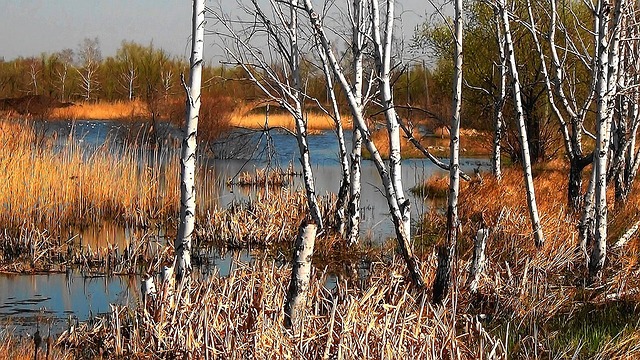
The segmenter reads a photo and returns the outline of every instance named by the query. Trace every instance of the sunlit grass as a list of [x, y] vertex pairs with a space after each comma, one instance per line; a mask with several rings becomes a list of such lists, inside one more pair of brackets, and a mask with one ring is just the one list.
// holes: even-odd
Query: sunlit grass
[[121, 120], [149, 118], [150, 114], [146, 103], [139, 100], [123, 101], [109, 102], [105, 101], [93, 102], [86, 102], [76, 103], [68, 107], [52, 109], [50, 118], [55, 119], [70, 120]]
[[3, 145], [0, 149], [0, 183], [4, 184], [0, 192], [0, 223], [6, 228], [16, 228], [26, 224], [41, 226], [53, 229], [71, 225], [88, 225], [108, 218], [123, 223], [144, 225], [149, 219], [160, 218], [176, 211], [178, 197], [177, 158], [169, 159], [166, 167], [152, 166], [139, 159], [147, 159], [141, 152], [147, 151], [132, 145], [124, 145], [115, 153], [106, 146], [91, 152], [69, 145], [57, 150], [51, 141], [36, 141], [36, 135], [27, 124], [0, 121], [0, 141]]

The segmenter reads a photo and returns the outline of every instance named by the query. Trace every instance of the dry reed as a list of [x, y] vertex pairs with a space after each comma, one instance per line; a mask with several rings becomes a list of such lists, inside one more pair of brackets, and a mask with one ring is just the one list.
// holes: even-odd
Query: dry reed
[[[230, 125], [232, 126], [253, 129], [262, 129], [265, 125], [266, 114], [255, 112], [256, 103], [248, 103], [243, 105], [237, 105], [234, 110], [230, 118]], [[334, 130], [335, 126], [333, 119], [323, 113], [315, 112], [309, 112], [306, 114], [307, 124], [307, 129], [311, 131]], [[295, 130], [295, 122], [290, 114], [280, 111], [273, 111], [269, 113], [268, 124], [269, 127], [279, 127], [291, 130]], [[350, 127], [345, 121], [345, 128]], [[346, 119], [348, 117], [342, 117]]]
[[[108, 219], [135, 225], [146, 225], [150, 219], [161, 219], [176, 212], [178, 200], [177, 171], [172, 171], [151, 163], [147, 156], [141, 156], [144, 149], [125, 145], [115, 153], [106, 145], [91, 153], [69, 144], [59, 151], [52, 142], [40, 143], [28, 125], [5, 121], [0, 123], [0, 141], [3, 145], [0, 149], [0, 181], [3, 185], [0, 195], [0, 223], [4, 228], [17, 229], [25, 225], [34, 225], [54, 231], [63, 227], [75, 225], [87, 225]], [[171, 158], [166, 166], [167, 169], [177, 169], [177, 159]]]
[[140, 100], [133, 100], [131, 101], [124, 101], [108, 102], [106, 101], [77, 103], [67, 107], [53, 109], [49, 116], [52, 119], [69, 120], [121, 120], [149, 118], [150, 114], [147, 104]]

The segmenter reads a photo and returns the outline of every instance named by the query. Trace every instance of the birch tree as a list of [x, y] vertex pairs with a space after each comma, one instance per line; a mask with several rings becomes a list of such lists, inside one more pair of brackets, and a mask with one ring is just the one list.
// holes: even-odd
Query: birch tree
[[[581, 202], [582, 173], [584, 168], [592, 163], [593, 153], [584, 154], [582, 140], [584, 132], [584, 123], [594, 100], [596, 77], [594, 68], [596, 57], [588, 52], [589, 47], [585, 45], [582, 38], [578, 35], [581, 29], [586, 24], [576, 23], [571, 26], [577, 28], [570, 34], [567, 24], [560, 23], [558, 16], [557, 0], [550, 0], [550, 9], [542, 12], [549, 15], [549, 26], [548, 33], [543, 36], [548, 42], [548, 54], [544, 53], [543, 42], [539, 40], [538, 31], [532, 10], [532, 4], [528, 2], [529, 27], [539, 57], [548, 98], [551, 109], [558, 122], [570, 168], [568, 177], [567, 198], [570, 207], [575, 211], [579, 210]], [[570, 73], [575, 72], [577, 67], [583, 68], [590, 74], [587, 81], [570, 76]], [[564, 46], [559, 45], [556, 35], [559, 28], [562, 32], [562, 38], [565, 42]], [[581, 91], [580, 87], [584, 83], [587, 87]], [[577, 19], [578, 15], [572, 14], [572, 18]], [[569, 12], [574, 13], [570, 7]], [[560, 48], [564, 51], [561, 55]]]
[[593, 169], [595, 173], [595, 231], [594, 244], [589, 263], [589, 273], [592, 278], [599, 276], [606, 259], [606, 243], [608, 230], [607, 223], [608, 214], [606, 193], [607, 183], [607, 164], [609, 151], [612, 114], [611, 100], [617, 86], [618, 50], [620, 31], [620, 23], [623, 1], [617, 1], [613, 23], [610, 18], [611, 10], [611, 3], [607, 0], [599, 0], [596, 14], [599, 26], [597, 36], [597, 52], [598, 60], [596, 69], [597, 73], [597, 80], [596, 139]]
[[199, 114], [201, 103], [201, 89], [204, 43], [205, 19], [205, 11], [204, 0], [193, 0], [192, 28], [189, 85], [183, 83], [186, 93], [186, 115], [183, 133], [182, 148], [180, 160], [181, 167], [180, 180], [180, 216], [178, 232], [175, 242], [175, 275], [179, 281], [188, 277], [192, 269], [191, 258], [192, 241], [195, 229], [196, 203], [195, 173], [196, 169], [196, 142]]
[[458, 214], [458, 195], [460, 178], [459, 174], [460, 120], [462, 98], [463, 60], [463, 33], [462, 0], [455, 0], [454, 7], [454, 25], [455, 41], [453, 94], [451, 123], [450, 130], [450, 155], [449, 188], [447, 215], [447, 239], [445, 247], [439, 250], [438, 267], [433, 287], [433, 300], [434, 304], [440, 304], [447, 295], [451, 278], [452, 264], [455, 260], [455, 250], [457, 243], [457, 239], [459, 223]]
[[315, 33], [319, 40], [326, 55], [332, 70], [337, 79], [338, 79], [342, 89], [346, 95], [352, 115], [354, 119], [354, 125], [360, 130], [364, 144], [372, 156], [372, 159], [383, 182], [384, 192], [390, 211], [396, 234], [397, 242], [410, 273], [414, 285], [419, 288], [424, 288], [424, 281], [421, 269], [413, 252], [408, 232], [405, 226], [403, 219], [401, 207], [396, 196], [393, 181], [388, 170], [385, 165], [375, 144], [371, 138], [371, 134], [364, 119], [364, 116], [358, 103], [352, 87], [338, 62], [334, 51], [330, 44], [320, 17], [314, 10], [310, 0], [305, 0], [304, 5]]
[[391, 71], [391, 52], [393, 37], [394, 9], [394, 0], [387, 0], [386, 4], [384, 38], [383, 42], [380, 27], [380, 12], [377, 0], [371, 0], [372, 36], [374, 47], [374, 57], [376, 62], [380, 101], [385, 115], [389, 146], [389, 167], [396, 198], [398, 203], [401, 204], [402, 219], [409, 238], [410, 236], [410, 208], [408, 199], [405, 198], [402, 181], [400, 138], [400, 129], [397, 115], [393, 101], [390, 79]]
[[55, 74], [57, 79], [58, 84], [58, 88], [60, 92], [60, 101], [65, 102], [67, 98], [66, 95], [67, 90], [66, 86], [69, 73], [69, 69], [72, 65], [73, 61], [73, 49], [65, 49], [55, 54], [55, 56], [59, 65], [55, 70]]
[[[353, 75], [352, 90], [354, 101], [352, 112], [352, 123], [356, 125], [356, 117], [353, 113], [363, 114], [364, 109], [363, 92], [363, 85], [364, 81], [363, 72], [363, 54], [367, 36], [371, 28], [365, 21], [365, 14], [366, 2], [363, 0], [353, 0], [352, 5], [351, 28], [352, 36], [350, 49], [352, 53], [353, 61], [352, 67]], [[349, 215], [348, 244], [353, 245], [359, 242], [360, 222], [361, 173], [362, 149], [362, 134], [360, 128], [354, 125], [353, 128], [350, 172], [351, 180], [349, 192], [349, 198], [348, 213]], [[326, 51], [323, 46], [322, 51]]]
[[341, 236], [345, 236], [345, 227], [348, 223], [346, 207], [349, 205], [349, 193], [351, 186], [351, 178], [349, 161], [345, 141], [341, 114], [336, 96], [331, 72], [325, 54], [321, 47], [316, 46], [317, 53], [321, 60], [323, 72], [326, 80], [326, 86], [332, 107], [331, 112], [327, 112], [334, 121], [336, 137], [338, 141], [338, 152], [341, 171], [341, 177], [339, 189], [337, 196], [335, 215], [335, 221], [338, 232]]
[[85, 38], [79, 49], [78, 53], [80, 65], [80, 68], [76, 69], [81, 79], [81, 88], [83, 96], [86, 102], [91, 99], [93, 94], [98, 88], [98, 69], [102, 60], [102, 56], [100, 51], [98, 38], [91, 39]]
[[505, 7], [505, 0], [498, 0], [497, 5], [501, 15], [505, 38], [506, 53], [509, 63], [514, 101], [515, 112], [515, 116], [518, 123], [519, 139], [521, 147], [522, 155], [524, 179], [526, 190], [527, 201], [534, 239], [536, 247], [540, 247], [544, 245], [544, 237], [537, 208], [532, 172], [525, 121], [522, 106], [521, 92], [517, 64], [515, 57], [513, 43], [510, 28], [510, 23], [508, 11]]

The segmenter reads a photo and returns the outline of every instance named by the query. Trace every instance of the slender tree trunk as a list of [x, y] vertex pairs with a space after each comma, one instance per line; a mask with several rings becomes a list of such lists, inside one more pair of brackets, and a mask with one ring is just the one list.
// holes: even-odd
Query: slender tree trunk
[[455, 263], [455, 250], [457, 243], [458, 229], [459, 225], [458, 212], [458, 197], [460, 177], [459, 174], [459, 147], [461, 104], [462, 99], [463, 57], [463, 32], [462, 9], [462, 0], [455, 0], [455, 55], [454, 68], [453, 107], [450, 132], [450, 159], [449, 182], [449, 190], [447, 216], [447, 238], [446, 249], [440, 249], [440, 253], [438, 267], [433, 287], [433, 301], [436, 305], [442, 303], [448, 292], [450, 284], [452, 263]]
[[[360, 223], [361, 174], [362, 148], [362, 134], [359, 128], [354, 125], [353, 130], [351, 156], [351, 165], [350, 169], [351, 181], [349, 192], [349, 203], [348, 207], [349, 221], [349, 225], [347, 242], [350, 246], [359, 243]], [[359, 113], [363, 112], [363, 50], [365, 38], [364, 19], [364, 0], [353, 0], [352, 6], [353, 14], [351, 51], [353, 56], [353, 91], [357, 108], [355, 111]], [[356, 120], [352, 119], [355, 125]]]
[[373, 35], [373, 40], [376, 47], [375, 56], [378, 75], [378, 80], [380, 91], [380, 99], [385, 114], [389, 145], [389, 164], [390, 172], [398, 203], [407, 205], [402, 208], [402, 216], [405, 227], [410, 238], [410, 212], [409, 203], [404, 194], [402, 179], [400, 139], [400, 128], [397, 119], [398, 118], [393, 101], [390, 81], [391, 63], [391, 55], [392, 35], [394, 16], [394, 0], [387, 0], [385, 21], [384, 42], [382, 42], [380, 30], [380, 24], [378, 4], [378, 0], [371, 0], [372, 7]]
[[322, 49], [319, 49], [318, 53], [321, 59], [326, 82], [327, 89], [332, 106], [333, 116], [335, 127], [336, 136], [338, 140], [339, 156], [342, 176], [336, 202], [335, 225], [341, 237], [345, 235], [345, 226], [347, 222], [345, 207], [348, 203], [349, 194], [349, 190], [351, 186], [351, 180], [348, 157], [344, 137], [343, 127], [340, 112], [333, 85], [332, 75], [327, 63], [326, 55]]
[[522, 152], [522, 157], [527, 200], [534, 238], [535, 244], [538, 248], [544, 246], [544, 237], [538, 213], [534, 187], [526, 128], [522, 104], [520, 84], [515, 56], [508, 15], [505, 6], [505, 0], [499, 0], [499, 6], [502, 18], [502, 23], [504, 30], [507, 51], [512, 79], [512, 84], [514, 95], [516, 116], [518, 121], [519, 136]]
[[176, 269], [175, 273], [178, 280], [188, 277], [191, 271], [191, 249], [195, 226], [196, 206], [195, 172], [196, 166], [196, 139], [201, 99], [200, 95], [203, 60], [204, 41], [205, 11], [204, 0], [193, 0], [192, 32], [192, 48], [191, 52], [189, 86], [185, 89], [187, 93], [187, 107], [185, 125], [183, 132], [183, 138], [180, 164], [181, 164], [180, 186], [181, 190], [180, 217], [178, 232], [175, 243]]
[[352, 141], [351, 162], [350, 173], [351, 179], [348, 210], [349, 218], [348, 245], [354, 245], [359, 242], [360, 222], [360, 208], [361, 186], [361, 168], [362, 136], [360, 129], [354, 125]]
[[319, 230], [323, 230], [323, 223], [319, 207], [316, 196], [314, 178], [311, 165], [307, 137], [307, 122], [304, 116], [302, 105], [303, 100], [302, 91], [302, 84], [300, 70], [300, 52], [298, 44], [298, 19], [297, 15], [298, 7], [298, 0], [290, 0], [290, 15], [289, 28], [291, 52], [291, 59], [290, 64], [292, 73], [295, 108], [295, 112], [294, 116], [296, 125], [296, 133], [299, 150], [305, 188], [309, 211]]
[[506, 89], [507, 67], [505, 53], [504, 49], [505, 45], [503, 31], [500, 26], [500, 20], [499, 15], [496, 11], [495, 17], [496, 25], [496, 37], [498, 45], [500, 64], [500, 76], [499, 93], [497, 101], [494, 102], [494, 133], [492, 157], [492, 172], [496, 179], [500, 180], [502, 176], [501, 167], [501, 148], [502, 130], [504, 125], [503, 110], [506, 99]]

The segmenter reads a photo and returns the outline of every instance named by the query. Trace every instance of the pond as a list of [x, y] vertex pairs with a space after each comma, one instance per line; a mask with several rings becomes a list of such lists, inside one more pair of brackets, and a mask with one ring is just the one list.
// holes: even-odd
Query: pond
[[[55, 332], [63, 330], [69, 319], [83, 321], [96, 314], [109, 311], [109, 303], [128, 304], [135, 303], [138, 299], [140, 280], [135, 276], [96, 277], [72, 271], [65, 274], [0, 275], [0, 326], [24, 332], [32, 330], [35, 324], [52, 324]], [[198, 207], [203, 213], [213, 207], [225, 207], [234, 201], [250, 199], [256, 195], [256, 189], [227, 186], [227, 180], [234, 178], [243, 171], [251, 172], [269, 166], [287, 168], [290, 164], [300, 172], [296, 138], [285, 132], [273, 130], [269, 135], [259, 132], [237, 131], [229, 136], [229, 142], [215, 145], [200, 155], [198, 171], [210, 180], [198, 185]], [[144, 143], [150, 136], [149, 123], [138, 122], [91, 121], [55, 121], [35, 123], [36, 130], [43, 139], [53, 140], [59, 149], [71, 146], [83, 148], [89, 152], [105, 146], [116, 153], [129, 143]], [[380, 243], [395, 235], [378, 173], [372, 161], [364, 160], [362, 166], [361, 236]], [[316, 184], [316, 192], [320, 195], [337, 192], [341, 176], [337, 151], [337, 140], [333, 132], [326, 131], [310, 135], [308, 141]], [[405, 159], [402, 163], [402, 173], [406, 193], [410, 200], [413, 222], [432, 206], [443, 206], [442, 202], [427, 201], [412, 194], [410, 189], [432, 175], [446, 173], [425, 159]], [[75, 242], [96, 248], [110, 244], [125, 248], [133, 237], [141, 238], [140, 231], [109, 223], [87, 229], [68, 229], [69, 237], [76, 237]], [[156, 153], [150, 155], [164, 167], [172, 156], [178, 156], [180, 130], [167, 123], [161, 123], [156, 130], [157, 137], [164, 140]], [[197, 270], [202, 277], [216, 271], [223, 275], [228, 274], [232, 259], [240, 257], [244, 261], [251, 261], [251, 253], [240, 254], [211, 254], [208, 266]], [[474, 168], [488, 169], [489, 163], [487, 159], [462, 159], [462, 171], [472, 172]], [[159, 244], [165, 244], [173, 231], [160, 228], [150, 236]], [[300, 177], [295, 177], [291, 189], [303, 189]], [[347, 145], [351, 143], [351, 131], [346, 131]], [[220, 159], [221, 154], [228, 158]]]

